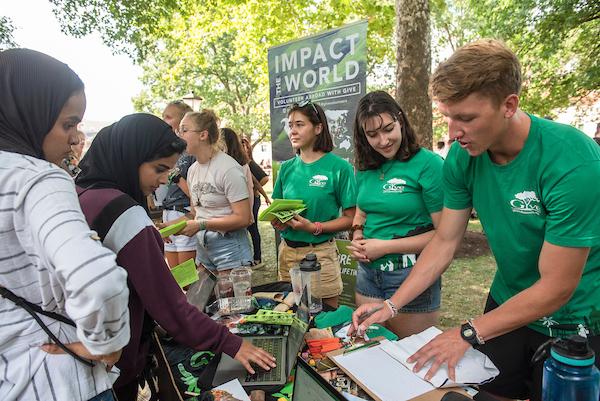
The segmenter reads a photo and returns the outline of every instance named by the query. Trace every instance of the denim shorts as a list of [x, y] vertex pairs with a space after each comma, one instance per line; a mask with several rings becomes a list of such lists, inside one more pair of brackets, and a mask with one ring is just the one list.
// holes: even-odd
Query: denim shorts
[[[381, 299], [389, 299], [406, 279], [412, 270], [412, 267], [397, 270], [390, 272], [372, 268], [367, 264], [359, 263], [355, 291], [359, 294], [367, 297]], [[430, 287], [412, 301], [400, 309], [400, 312], [409, 313], [424, 313], [436, 311], [440, 308], [441, 298], [441, 277]]]
[[196, 263], [201, 264], [209, 270], [226, 270], [242, 266], [251, 266], [253, 259], [252, 251], [246, 228], [229, 232], [224, 234], [214, 231], [202, 230], [195, 235], [198, 240]]

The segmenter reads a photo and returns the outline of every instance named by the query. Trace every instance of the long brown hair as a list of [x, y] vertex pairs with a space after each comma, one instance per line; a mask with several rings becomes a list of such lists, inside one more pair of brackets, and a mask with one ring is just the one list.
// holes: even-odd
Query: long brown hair
[[373, 149], [367, 140], [364, 127], [368, 119], [379, 116], [386, 113], [390, 115], [395, 121], [399, 121], [402, 134], [402, 140], [398, 152], [394, 155], [394, 159], [402, 161], [407, 161], [418, 152], [420, 148], [417, 142], [416, 136], [404, 112], [398, 103], [386, 91], [376, 91], [368, 93], [359, 102], [355, 118], [354, 127], [355, 165], [358, 170], [367, 170], [379, 168], [387, 159]]
[[242, 145], [238, 136], [231, 128], [221, 128], [221, 135], [224, 143], [226, 147], [226, 153], [237, 161], [242, 166], [248, 163], [249, 161], [248, 157], [244, 151]]

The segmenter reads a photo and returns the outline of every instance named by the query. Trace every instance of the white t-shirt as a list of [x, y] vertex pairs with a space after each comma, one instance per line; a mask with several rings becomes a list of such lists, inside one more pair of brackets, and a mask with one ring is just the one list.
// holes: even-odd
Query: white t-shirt
[[[64, 344], [80, 341], [95, 355], [117, 351], [128, 343], [130, 336], [127, 277], [126, 271], [117, 265], [115, 254], [102, 246], [101, 242], [91, 239], [96, 234], [89, 229], [80, 207], [72, 178], [64, 171], [46, 161], [14, 153], [0, 151], [0, 285], [47, 311], [55, 312], [68, 317], [75, 322], [76, 328], [43, 315], [38, 316]], [[5, 298], [0, 297], [0, 401], [45, 399], [85, 401], [110, 388], [118, 376], [114, 373], [107, 373], [105, 364], [96, 363], [94, 369], [86, 366], [69, 355], [49, 355], [39, 347], [50, 341], [47, 335], [26, 311]]]
[[196, 219], [207, 220], [218, 217], [228, 216], [232, 214], [231, 204], [249, 198], [249, 192], [246, 178], [242, 167], [233, 158], [219, 150], [208, 163], [201, 164], [197, 161], [193, 163], [188, 172], [188, 183], [190, 190], [190, 202], [196, 213]]

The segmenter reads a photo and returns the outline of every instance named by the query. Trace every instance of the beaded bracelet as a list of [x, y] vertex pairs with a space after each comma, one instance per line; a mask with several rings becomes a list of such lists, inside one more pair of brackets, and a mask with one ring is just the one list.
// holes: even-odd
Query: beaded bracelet
[[319, 222], [314, 222], [315, 227], [315, 231], [313, 233], [314, 236], [316, 236], [320, 235], [323, 231], [323, 227], [321, 223]]
[[395, 304], [389, 299], [385, 299], [384, 302], [390, 310], [392, 312], [392, 316], [390, 317], [394, 317], [398, 315], [399, 313], [399, 311]]

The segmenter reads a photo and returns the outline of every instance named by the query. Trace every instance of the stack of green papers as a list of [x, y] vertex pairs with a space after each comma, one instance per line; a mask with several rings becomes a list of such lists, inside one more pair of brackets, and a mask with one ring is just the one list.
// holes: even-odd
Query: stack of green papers
[[182, 288], [195, 282], [199, 280], [199, 277], [194, 260], [195, 259], [190, 259], [171, 269], [171, 272], [179, 285]]
[[271, 221], [277, 218], [283, 223], [284, 223], [290, 220], [296, 215], [307, 209], [302, 200], [282, 199], [273, 199], [272, 203], [259, 215], [259, 221]]

